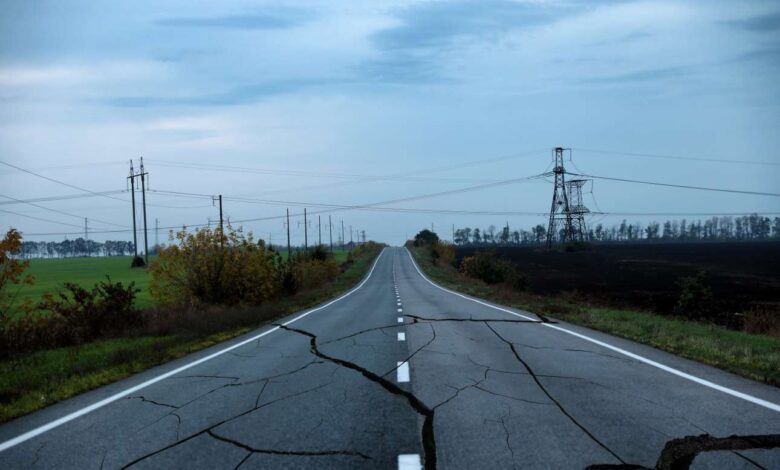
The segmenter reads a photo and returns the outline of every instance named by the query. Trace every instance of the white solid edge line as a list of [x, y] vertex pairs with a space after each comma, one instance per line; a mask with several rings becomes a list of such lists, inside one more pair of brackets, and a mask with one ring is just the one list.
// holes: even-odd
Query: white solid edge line
[[405, 332], [398, 332], [397, 335], [397, 340], [400, 341], [405, 341]]
[[[582, 334], [548, 323], [540, 322], [541, 325], [576, 337], [611, 350], [646, 364], [707, 387], [766, 408], [780, 413], [780, 405], [733, 389], [722, 386], [652, 360], [628, 351]], [[424, 275], [417, 265], [409, 250], [405, 248], [416, 270], [421, 277], [434, 286], [449, 293], [497, 310], [530, 320], [536, 319], [481, 301], [440, 286]]]
[[402, 361], [404, 362], [397, 362], [397, 381], [400, 383], [404, 383], [409, 382], [410, 379], [409, 366], [408, 362]]
[[[203, 363], [265, 336], [280, 329], [280, 327], [276, 326], [266, 331], [228, 347], [153, 378], [117, 393], [95, 403], [15, 437], [0, 444], [0, 452], [8, 449], [39, 435], [100, 408], [133, 393], [193, 367]], [[309, 310], [282, 324], [286, 326], [299, 320], [313, 313], [326, 308], [335, 303], [349, 296], [361, 288], [369, 280], [385, 250], [383, 248], [364, 280], [357, 286], [341, 296], [323, 305]]]
[[398, 457], [398, 470], [419, 470], [422, 468], [421, 459], [419, 454], [400, 454]]

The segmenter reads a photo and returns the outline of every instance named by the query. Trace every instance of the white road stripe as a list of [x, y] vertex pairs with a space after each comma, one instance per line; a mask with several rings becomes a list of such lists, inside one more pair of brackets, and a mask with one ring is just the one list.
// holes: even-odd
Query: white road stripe
[[398, 332], [397, 334], [397, 338], [399, 342], [405, 341], [405, 332]]
[[399, 313], [403, 312], [403, 309], [402, 308], [398, 308], [397, 311]]
[[403, 323], [404, 321], [403, 317], [398, 317], [397, 320], [398, 323]]
[[[8, 449], [71, 421], [131, 394], [212, 359], [259, 339], [281, 329], [277, 326], [228, 347], [160, 375], [117, 393], [97, 402], [20, 435], [4, 442], [0, 443], [0, 452]], [[375, 261], [365, 279], [357, 286], [343, 295], [321, 306], [311, 309], [284, 323], [285, 327], [311, 314], [324, 309], [351, 295], [363, 287], [372, 275], [385, 250], [384, 248]]]
[[419, 454], [400, 454], [398, 457], [398, 470], [421, 470], [422, 468], [421, 459]]
[[397, 362], [397, 382], [402, 383], [409, 382], [410, 379], [408, 362]]
[[[576, 337], [619, 353], [643, 363], [704, 386], [780, 413], [780, 405], [727, 387], [722, 386], [652, 360], [590, 337], [550, 323], [541, 323], [541, 325]], [[533, 318], [481, 301], [440, 286], [432, 281], [422, 273], [412, 256], [410, 251], [406, 249], [415, 269], [421, 277], [435, 287], [451, 294], [506, 313], [529, 320], [538, 320]]]

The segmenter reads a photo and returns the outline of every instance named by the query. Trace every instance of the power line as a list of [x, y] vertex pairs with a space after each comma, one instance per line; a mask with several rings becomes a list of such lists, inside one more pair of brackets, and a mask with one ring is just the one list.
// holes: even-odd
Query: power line
[[624, 156], [650, 158], [680, 160], [722, 163], [750, 164], [755, 165], [763, 165], [780, 166], [780, 162], [746, 160], [724, 159], [693, 157], [674, 155], [665, 155], [641, 153], [621, 152], [605, 150], [586, 149], [580, 148], [576, 148], [572, 149], [580, 152], [585, 152], [609, 155]]
[[206, 164], [178, 163], [174, 162], [154, 161], [155, 165], [179, 168], [185, 168], [209, 171], [218, 171], [240, 173], [250, 173], [265, 174], [279, 176], [296, 176], [322, 178], [354, 179], [367, 181], [388, 180], [404, 180], [422, 182], [442, 182], [465, 181], [493, 182], [498, 180], [492, 179], [460, 178], [434, 178], [418, 177], [409, 175], [405, 176], [391, 175], [375, 175], [345, 174], [321, 172], [310, 172], [286, 170], [276, 170], [256, 168], [238, 167]]
[[667, 183], [657, 182], [611, 177], [567, 172], [567, 174], [584, 177], [598, 179], [633, 183], [676, 188], [699, 190], [707, 191], [722, 192], [740, 194], [759, 195], [763, 196], [780, 197], [780, 193], [761, 192], [753, 191], [706, 187], [695, 186]]
[[72, 227], [81, 228], [81, 226], [79, 225], [62, 222], [44, 218], [37, 217], [6, 210], [0, 210], [0, 212], [11, 214], [22, 217], [24, 217], [45, 222], [50, 223], [58, 224]]
[[8, 163], [0, 160], [0, 164], [2, 164], [15, 169], [32, 175], [64, 186], [84, 192], [97, 196], [99, 196], [124, 202], [128, 202], [122, 199], [114, 197], [103, 192], [96, 192], [55, 179], [34, 172]]
[[[108, 166], [124, 164], [124, 161], [103, 161], [101, 162], [87, 162], [75, 164], [63, 165], [44, 167], [34, 168], [35, 171], [57, 170], [66, 169], [64, 170], [78, 168], [100, 166]], [[10, 171], [3, 171], [5, 172], [0, 172], [0, 174], [6, 174], [13, 173]]]
[[[7, 205], [23, 203], [49, 202], [84, 198], [95, 197], [97, 194], [71, 194], [73, 195], [50, 196], [26, 199], [23, 200], [19, 199], [15, 199], [12, 201], [0, 201], [0, 205]], [[114, 190], [99, 192], [97, 193], [103, 195], [108, 194], [118, 194], [127, 192], [127, 190]]]
[[[402, 179], [412, 177], [419, 174], [434, 173], [504, 161], [537, 154], [543, 151], [536, 149], [487, 159], [477, 160], [450, 165], [417, 170], [389, 175], [375, 175], [371, 176], [363, 175], [350, 175], [330, 173], [331, 177], [363, 178], [358, 183], [381, 181], [391, 179]], [[281, 189], [264, 191], [260, 194], [268, 194], [292, 192], [296, 192], [306, 190], [327, 188], [341, 186], [343, 183], [338, 182]], [[223, 168], [232, 168], [242, 172], [257, 170], [258, 171], [270, 171], [292, 173], [288, 170], [268, 170], [234, 167], [220, 166]], [[323, 173], [303, 172], [296, 172], [305, 176], [321, 176]], [[221, 168], [217, 165], [212, 165], [210, 169], [217, 168]], [[198, 165], [203, 166], [203, 164], [183, 164], [194, 166]], [[162, 162], [170, 164], [178, 164], [175, 162]], [[443, 179], [438, 179], [435, 181], [446, 181]], [[486, 182], [495, 182], [495, 180]]]
[[[18, 203], [24, 203], [28, 205], [49, 211], [72, 217], [80, 219], [84, 219], [84, 216], [74, 214], [60, 210], [50, 208], [33, 203], [24, 201], [14, 198], [10, 196], [0, 194], [0, 196], [17, 202]], [[107, 225], [111, 225], [121, 227], [127, 227], [126, 225], [118, 224], [112, 222], [104, 221], [99, 219], [91, 218], [91, 220]]]

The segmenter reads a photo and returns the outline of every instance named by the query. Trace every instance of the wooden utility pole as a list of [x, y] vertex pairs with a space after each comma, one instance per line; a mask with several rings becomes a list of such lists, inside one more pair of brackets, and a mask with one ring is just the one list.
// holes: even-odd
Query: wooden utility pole
[[130, 161], [130, 176], [127, 178], [130, 180], [131, 192], [132, 219], [133, 223], [133, 239], [134, 259], [138, 256], [137, 249], [137, 231], [136, 226], [135, 191], [134, 180], [135, 176], [132, 159]]
[[330, 249], [331, 254], [333, 251], [332, 229], [332, 227], [331, 217], [329, 214], [328, 223], [329, 233]]
[[289, 207], [286, 212], [286, 217], [287, 223], [286, 221], [287, 231], [287, 238], [288, 258], [288, 262], [291, 258], [291, 251], [290, 232], [289, 211]]
[[140, 159], [140, 172], [139, 176], [141, 177], [142, 194], [143, 216], [144, 239], [145, 249], [145, 263], [148, 267], [148, 239], [147, 222], [147, 218], [145, 198], [145, 179], [148, 174], [144, 171], [143, 158], [142, 156]]

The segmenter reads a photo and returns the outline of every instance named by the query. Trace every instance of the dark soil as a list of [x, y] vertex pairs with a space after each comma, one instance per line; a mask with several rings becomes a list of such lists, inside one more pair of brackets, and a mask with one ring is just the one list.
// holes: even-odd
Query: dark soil
[[717, 309], [722, 313], [734, 314], [756, 308], [780, 312], [780, 242], [739, 243], [726, 243], [611, 244], [593, 245], [591, 251], [570, 252], [548, 251], [538, 247], [462, 247], [457, 249], [457, 262], [477, 250], [494, 250], [499, 256], [512, 261], [519, 270], [530, 275], [532, 292], [548, 295], [575, 291], [579, 296], [612, 306], [640, 308], [664, 314], [672, 312], [680, 291], [677, 282], [681, 277], [694, 275], [700, 271], [706, 271], [706, 283], [710, 286]]

